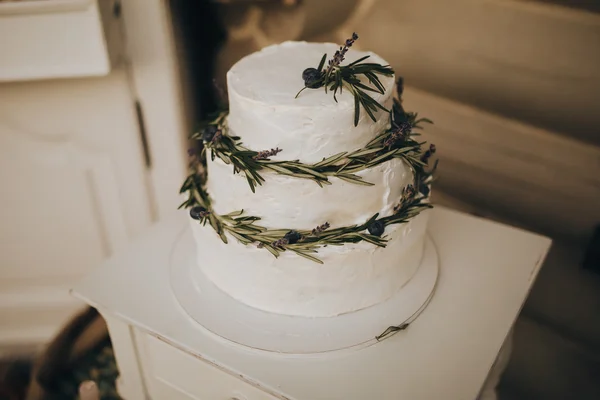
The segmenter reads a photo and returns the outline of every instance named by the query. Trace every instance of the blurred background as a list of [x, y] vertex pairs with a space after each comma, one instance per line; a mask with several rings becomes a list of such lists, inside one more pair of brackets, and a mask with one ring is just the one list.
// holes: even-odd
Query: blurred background
[[58, 0], [0, 1], [0, 358], [9, 359], [17, 354], [33, 355], [46, 344], [83, 305], [68, 294], [71, 285], [154, 223], [173, 214], [179, 202], [178, 190], [187, 169], [187, 138], [201, 118], [216, 107], [213, 78], [225, 88], [225, 73], [238, 59], [265, 46], [289, 40], [341, 42], [355, 30], [361, 36], [355, 47], [375, 52], [385, 58], [405, 80], [405, 107], [435, 121], [425, 138], [436, 143], [441, 161], [435, 196], [436, 202], [553, 237], [553, 247], [516, 324], [511, 358], [499, 388], [503, 399], [600, 399], [600, 112], [600, 2], [591, 0], [277, 0]]

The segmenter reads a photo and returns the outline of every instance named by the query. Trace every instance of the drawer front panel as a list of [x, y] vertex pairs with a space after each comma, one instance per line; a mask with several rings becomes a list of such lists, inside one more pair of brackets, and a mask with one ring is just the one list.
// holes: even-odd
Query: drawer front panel
[[[238, 378], [221, 370], [207, 362], [182, 351], [150, 335], [143, 335], [143, 343], [142, 350], [145, 354], [143, 368], [146, 372], [150, 390], [159, 392], [171, 389], [178, 394], [175, 398], [188, 399], [211, 400], [273, 400], [277, 398]], [[151, 397], [156, 398], [156, 393], [151, 393]]]

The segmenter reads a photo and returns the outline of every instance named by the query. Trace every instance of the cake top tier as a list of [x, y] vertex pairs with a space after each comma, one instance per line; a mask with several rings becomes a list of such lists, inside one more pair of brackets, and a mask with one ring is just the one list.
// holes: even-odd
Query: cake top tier
[[[239, 136], [248, 148], [258, 151], [277, 147], [284, 150], [272, 159], [289, 160], [297, 159], [306, 162], [317, 162], [336, 153], [359, 149], [389, 125], [389, 117], [385, 111], [379, 110], [374, 113], [377, 121], [373, 121], [361, 107], [358, 125], [354, 126], [355, 101], [353, 95], [345, 88], [336, 95], [337, 103], [330, 90], [327, 94], [324, 88], [306, 89], [296, 98], [297, 92], [305, 86], [301, 75], [307, 67], [316, 68], [325, 53], [330, 60], [340, 46], [331, 43], [286, 42], [281, 44], [267, 47], [242, 59], [233, 66], [228, 73], [229, 112], [228, 123], [233, 134]], [[385, 90], [384, 94], [368, 91], [370, 96], [387, 109], [391, 108], [394, 77], [378, 76]], [[366, 55], [370, 56], [365, 62], [387, 65], [386, 61], [372, 53], [357, 51], [353, 47], [347, 52], [342, 65], [346, 65]], [[365, 84], [371, 86], [366, 79]]]
[[[325, 93], [324, 88], [303, 91], [301, 95], [295, 98], [296, 93], [303, 87], [302, 72], [309, 67], [316, 68], [323, 55], [327, 53], [327, 59], [331, 59], [340, 46], [333, 43], [322, 43], [292, 42], [288, 41], [281, 44], [269, 46], [242, 59], [233, 66], [228, 73], [229, 90], [233, 90], [239, 95], [251, 100], [267, 105], [307, 107], [327, 107], [333, 109], [343, 109], [354, 105], [354, 97], [345, 90], [337, 96], [338, 104], [333, 100], [332, 93]], [[352, 47], [346, 55], [342, 65], [346, 65], [366, 55], [371, 56], [363, 62], [377, 63], [384, 65], [388, 64], [385, 60], [371, 52], [356, 51]], [[386, 94], [381, 94], [374, 92], [369, 93], [372, 98], [380, 102], [386, 98], [393, 87], [394, 79], [387, 77], [380, 77], [386, 90]]]

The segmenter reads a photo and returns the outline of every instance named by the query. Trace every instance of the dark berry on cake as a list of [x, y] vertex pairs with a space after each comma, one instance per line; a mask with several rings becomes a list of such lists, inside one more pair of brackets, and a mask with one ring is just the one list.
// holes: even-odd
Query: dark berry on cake
[[380, 237], [382, 236], [385, 230], [385, 226], [384, 223], [379, 220], [376, 220], [369, 224], [367, 228], [368, 232], [372, 235]]
[[284, 239], [288, 241], [286, 242], [289, 244], [293, 244], [298, 242], [302, 237], [302, 235], [298, 232], [293, 230], [291, 231], [290, 231], [284, 235]]
[[428, 163], [429, 159], [436, 151], [436, 146], [433, 144], [431, 144], [429, 148], [421, 157], [421, 161], [426, 164]]
[[305, 85], [306, 87], [311, 88], [317, 88], [321, 86], [320, 77], [321, 79], [321, 72], [314, 68], [308, 68], [303, 71], [302, 76], [303, 81], [304, 79]]
[[202, 140], [205, 142], [211, 142], [218, 131], [220, 129], [215, 125], [209, 125], [203, 129], [202, 136]]
[[200, 206], [196, 206], [190, 209], [190, 215], [192, 219], [199, 220], [207, 216], [208, 216], [209, 212], [203, 207]]

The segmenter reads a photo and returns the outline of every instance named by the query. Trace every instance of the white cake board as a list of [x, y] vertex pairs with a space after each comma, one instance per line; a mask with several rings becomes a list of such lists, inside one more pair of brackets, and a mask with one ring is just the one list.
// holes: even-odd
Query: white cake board
[[175, 242], [170, 258], [171, 276], [171, 286], [174, 294], [181, 306], [193, 320], [212, 333], [231, 342], [255, 349], [279, 353], [298, 354], [310, 354], [361, 348], [377, 343], [376, 337], [390, 327], [412, 322], [426, 307], [434, 293], [439, 271], [439, 264], [437, 251], [431, 238], [427, 235], [422, 262], [415, 275], [398, 293], [385, 302], [359, 311], [334, 317], [322, 318], [309, 318], [276, 314], [263, 311], [250, 307], [234, 299], [212, 284], [201, 271], [196, 261], [196, 248], [190, 228], [187, 227]]

